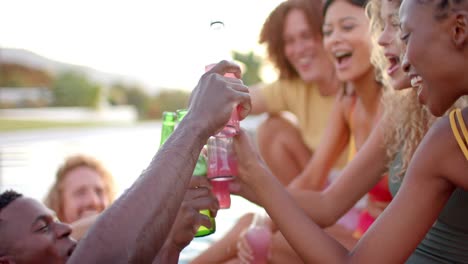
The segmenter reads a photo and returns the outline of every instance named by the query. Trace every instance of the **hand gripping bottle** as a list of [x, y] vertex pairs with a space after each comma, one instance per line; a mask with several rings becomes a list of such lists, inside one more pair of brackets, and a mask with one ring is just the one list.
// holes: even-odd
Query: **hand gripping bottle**
[[272, 233], [270, 227], [266, 222], [267, 216], [265, 213], [258, 213], [254, 215], [253, 222], [246, 232], [245, 237], [249, 244], [253, 254], [253, 260], [250, 264], [265, 264], [268, 262], [268, 258], [271, 242]]
[[[200, 214], [207, 215], [210, 220], [211, 224], [210, 228], [204, 226], [200, 226], [195, 235], [195, 237], [201, 237], [206, 236], [212, 234], [216, 231], [216, 225], [214, 217], [212, 217], [211, 212], [208, 210], [200, 210]], [[199, 156], [194, 170], [193, 175], [196, 176], [206, 177], [207, 173], [207, 169], [206, 158], [204, 155], [204, 151], [202, 151], [202, 152]], [[177, 122], [180, 123], [187, 113], [187, 110], [183, 109], [179, 109], [181, 110], [177, 110]]]

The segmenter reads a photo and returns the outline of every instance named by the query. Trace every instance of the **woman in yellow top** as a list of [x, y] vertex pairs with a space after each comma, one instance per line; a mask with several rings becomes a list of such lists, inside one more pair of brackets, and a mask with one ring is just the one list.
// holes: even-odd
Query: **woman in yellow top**
[[[317, 148], [325, 130], [340, 83], [335, 74], [333, 64], [323, 47], [321, 27], [322, 23], [321, 4], [320, 0], [288, 0], [278, 5], [270, 14], [264, 23], [259, 38], [259, 42], [265, 45], [269, 59], [277, 71], [279, 79], [272, 83], [261, 86], [250, 87], [250, 92], [252, 103], [252, 115], [268, 113], [268, 118], [257, 128], [257, 139], [260, 153], [277, 178], [285, 185], [289, 184], [295, 177], [301, 173]], [[296, 120], [292, 120], [283, 112], [288, 112], [293, 115]]]
[[[462, 140], [457, 141], [450, 124], [449, 117], [443, 117], [434, 124], [418, 147], [408, 168], [402, 185], [396, 197], [370, 230], [362, 237], [356, 247], [350, 252], [328, 236], [313, 222], [304, 213], [269, 173], [260, 164], [254, 155], [247, 155], [252, 148], [244, 134], [240, 135], [236, 145], [240, 158], [239, 176], [257, 194], [259, 199], [290, 244], [306, 263], [403, 263], [413, 251], [429, 229], [456, 187], [468, 189], [468, 156], [464, 154], [462, 145], [467, 143], [468, 136], [464, 135]], [[423, 1], [404, 0], [400, 12], [402, 27], [402, 39], [408, 44], [403, 67], [410, 74], [412, 86], [418, 89], [418, 99], [426, 104], [434, 115], [441, 116], [460, 97], [468, 94], [468, 83], [465, 70], [468, 65], [468, 2], [464, 0], [456, 2], [446, 0], [438, 1]], [[464, 108], [456, 126], [462, 131], [468, 121], [468, 108]], [[376, 169], [371, 165], [370, 170]]]

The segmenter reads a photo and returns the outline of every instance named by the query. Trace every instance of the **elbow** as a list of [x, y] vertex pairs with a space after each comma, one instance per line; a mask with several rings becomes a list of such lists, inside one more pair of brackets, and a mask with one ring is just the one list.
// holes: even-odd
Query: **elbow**
[[324, 228], [329, 227], [333, 225], [338, 221], [338, 217], [332, 214], [328, 214], [324, 216], [320, 224], [321, 227]]
[[323, 201], [322, 206], [322, 217], [320, 217], [320, 221], [319, 225], [323, 228], [329, 227], [333, 225], [338, 221], [341, 216], [340, 212], [332, 205], [334, 203], [328, 203], [330, 202]]

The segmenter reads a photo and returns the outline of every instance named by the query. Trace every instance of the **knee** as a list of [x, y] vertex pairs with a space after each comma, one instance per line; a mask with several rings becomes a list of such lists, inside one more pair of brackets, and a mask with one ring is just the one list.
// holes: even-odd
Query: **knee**
[[257, 135], [259, 142], [263, 141], [270, 142], [274, 139], [280, 136], [282, 132], [290, 126], [292, 126], [290, 123], [280, 116], [269, 116], [265, 121], [260, 124], [257, 130]]
[[299, 131], [296, 126], [289, 121], [279, 115], [278, 115], [268, 117], [262, 124], [260, 124], [257, 130], [257, 139], [258, 143], [262, 146], [271, 146], [273, 142], [278, 143], [285, 142], [289, 141], [294, 138], [301, 138]]

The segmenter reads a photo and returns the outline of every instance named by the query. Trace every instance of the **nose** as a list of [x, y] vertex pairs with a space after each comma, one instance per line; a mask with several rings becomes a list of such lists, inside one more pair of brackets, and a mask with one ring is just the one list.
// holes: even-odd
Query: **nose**
[[96, 192], [92, 191], [91, 190], [88, 194], [87, 199], [87, 207], [89, 208], [98, 209], [101, 207], [102, 201], [100, 197]]
[[340, 43], [342, 41], [342, 37], [340, 33], [335, 30], [331, 32], [330, 35], [327, 36], [328, 42], [332, 44]]
[[407, 58], [407, 52], [405, 51], [403, 55], [403, 57], [401, 61], [402, 61], [402, 68], [405, 73], [409, 73], [411, 66]]
[[55, 225], [55, 231], [56, 237], [57, 239], [66, 238], [70, 236], [72, 230], [70, 226], [67, 224], [60, 222], [56, 222]]
[[299, 39], [296, 39], [298, 40], [294, 41], [293, 48], [294, 54], [298, 54], [300, 55], [305, 49], [304, 41]]
[[390, 44], [392, 39], [391, 38], [387, 32], [387, 30], [385, 27], [384, 29], [378, 38], [377, 43], [381, 46], [386, 46]]

